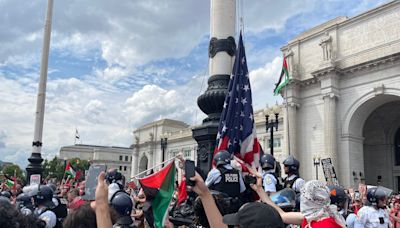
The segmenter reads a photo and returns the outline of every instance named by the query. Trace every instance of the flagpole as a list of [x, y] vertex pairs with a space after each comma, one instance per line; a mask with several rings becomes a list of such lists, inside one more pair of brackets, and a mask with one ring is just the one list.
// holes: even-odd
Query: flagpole
[[33, 174], [39, 174], [41, 180], [41, 176], [43, 169], [41, 165], [43, 160], [41, 156], [42, 142], [43, 127], [44, 121], [44, 117], [46, 94], [47, 75], [48, 67], [48, 61], [50, 45], [51, 32], [52, 18], [53, 4], [53, 0], [48, 0], [47, 10], [45, 22], [44, 34], [40, 73], [38, 93], [37, 97], [36, 112], [34, 135], [32, 146], [32, 152], [31, 156], [28, 160], [29, 164], [26, 169], [27, 171], [27, 182], [30, 183], [30, 176]]
[[160, 166], [165, 163], [169, 162], [174, 159], [179, 158], [177, 159], [181, 159], [182, 162], [181, 156], [179, 153], [178, 155], [158, 164], [150, 168], [148, 168], [148, 169], [137, 174], [130, 178], [130, 179], [134, 179], [138, 176], [139, 176], [144, 173], [148, 172], [148, 171], [153, 169], [159, 166]]

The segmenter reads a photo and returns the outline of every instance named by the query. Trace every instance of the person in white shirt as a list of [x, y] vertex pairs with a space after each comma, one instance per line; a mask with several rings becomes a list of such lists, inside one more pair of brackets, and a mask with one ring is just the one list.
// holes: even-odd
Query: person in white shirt
[[373, 187], [368, 189], [367, 194], [367, 200], [372, 204], [368, 206], [364, 206], [357, 212], [357, 217], [354, 223], [354, 228], [387, 228], [391, 226], [388, 211], [386, 210], [387, 202], [388, 198], [392, 191], [392, 190], [386, 188], [381, 186], [377, 187]]

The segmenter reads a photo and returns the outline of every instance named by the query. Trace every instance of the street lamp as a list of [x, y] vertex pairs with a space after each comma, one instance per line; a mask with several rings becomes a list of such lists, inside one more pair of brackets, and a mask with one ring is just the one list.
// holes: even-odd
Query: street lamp
[[279, 111], [276, 109], [274, 109], [271, 114], [275, 115], [275, 120], [272, 119], [272, 117], [270, 122], [269, 119], [270, 113], [266, 112], [265, 119], [266, 117], [266, 123], [265, 121], [266, 129], [267, 134], [269, 129], [270, 131], [270, 153], [273, 157], [274, 140], [273, 136], [274, 138], [273, 132], [275, 128], [276, 132], [278, 130], [278, 126], [279, 122], [278, 123]]
[[[165, 160], [165, 151], [167, 147], [167, 141], [168, 137], [167, 139], [168, 134], [166, 133], [165, 133], [161, 136], [160, 145], [161, 143], [162, 155], [162, 162], [166, 161]], [[162, 168], [164, 165], [165, 164], [162, 164]]]
[[314, 156], [313, 159], [313, 165], [315, 166], [316, 176], [316, 180], [318, 180], [318, 167], [321, 163], [321, 160], [319, 156], [317, 157], [318, 156]]

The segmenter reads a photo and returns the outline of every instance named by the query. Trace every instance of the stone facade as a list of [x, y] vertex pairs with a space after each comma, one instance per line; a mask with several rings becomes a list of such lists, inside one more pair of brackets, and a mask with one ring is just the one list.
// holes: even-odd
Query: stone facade
[[75, 144], [77, 145], [67, 146], [61, 147], [60, 152], [60, 159], [64, 159], [79, 158], [83, 160], [87, 160], [91, 162], [91, 164], [105, 164], [107, 167], [107, 169], [114, 168], [118, 169], [126, 178], [130, 178], [131, 170], [132, 154], [133, 148], [117, 147], [99, 146], [89, 145]]
[[288, 59], [290, 71], [292, 78], [286, 91], [281, 92], [284, 97], [287, 91], [288, 118], [291, 152], [302, 162], [301, 175], [306, 179], [315, 178], [315, 171], [312, 156], [328, 157], [332, 158], [341, 185], [348, 186], [356, 185], [360, 179], [366, 179], [367, 184], [377, 184], [377, 178], [381, 175], [381, 184], [389, 187], [398, 188], [398, 174], [393, 173], [400, 168], [393, 163], [395, 134], [400, 126], [400, 114], [389, 110], [398, 110], [400, 97], [400, 1], [393, 1], [351, 18], [339, 17], [309, 30], [293, 39], [281, 49]]
[[[164, 160], [172, 159], [174, 157], [179, 153], [181, 153], [185, 159], [197, 161], [197, 144], [192, 135], [192, 128], [197, 126], [191, 126], [179, 121], [167, 119], [163, 119], [145, 125], [139, 128], [134, 131], [135, 138], [135, 142], [133, 146], [134, 152], [132, 162], [132, 177], [145, 171], [141, 176], [148, 174], [151, 172], [150, 168], [155, 166], [154, 171], [159, 170], [161, 166], [157, 166], [162, 162], [162, 154], [161, 139], [167, 138], [167, 144], [165, 150]], [[278, 131], [274, 131], [274, 155], [280, 162], [285, 158], [282, 152], [285, 138], [283, 133], [284, 131], [283, 113], [282, 106], [278, 105], [272, 107], [256, 111], [254, 115], [257, 135], [260, 141], [260, 143], [266, 153], [269, 153], [269, 142], [270, 134], [265, 131], [265, 115], [267, 114], [271, 116], [275, 113], [279, 113], [279, 122]], [[178, 177], [182, 174], [178, 171]]]

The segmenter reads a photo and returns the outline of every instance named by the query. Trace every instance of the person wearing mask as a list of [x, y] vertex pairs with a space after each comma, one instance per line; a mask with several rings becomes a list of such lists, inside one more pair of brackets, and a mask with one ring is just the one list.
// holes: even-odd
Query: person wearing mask
[[301, 190], [300, 205], [300, 212], [285, 212], [271, 200], [262, 187], [262, 177], [256, 170], [249, 168], [251, 174], [257, 177], [257, 183], [251, 185], [252, 189], [257, 192], [261, 201], [273, 206], [277, 210], [285, 224], [299, 225], [303, 228], [337, 228], [346, 227], [344, 219], [338, 212], [336, 205], [331, 205], [330, 200], [330, 192], [326, 184], [320, 181], [314, 180], [305, 183]]
[[388, 198], [392, 191], [392, 190], [386, 188], [382, 186], [372, 187], [367, 189], [367, 200], [371, 205], [367, 206], [367, 205], [363, 206], [358, 212], [357, 217], [354, 224], [354, 228], [385, 228], [390, 227], [390, 221], [388, 211], [386, 210], [387, 202]]

